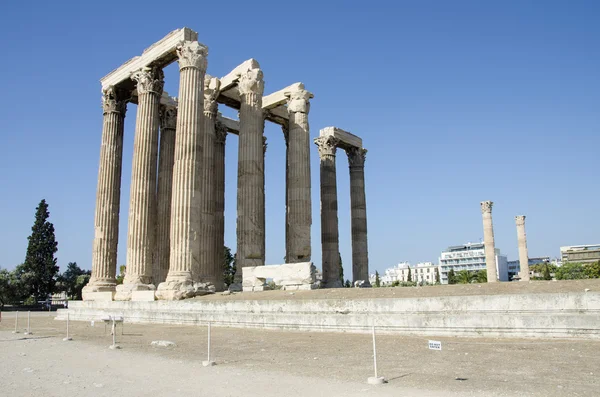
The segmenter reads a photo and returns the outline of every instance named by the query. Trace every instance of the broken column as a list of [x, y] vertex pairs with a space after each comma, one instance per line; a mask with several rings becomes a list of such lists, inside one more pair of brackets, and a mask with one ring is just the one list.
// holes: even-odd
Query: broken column
[[240, 110], [239, 114], [240, 122], [238, 162], [237, 222], [237, 248], [236, 261], [237, 269], [235, 277], [235, 283], [241, 282], [242, 268], [248, 266], [264, 266], [265, 255], [264, 250], [265, 245], [264, 214], [265, 209], [264, 194], [264, 176], [263, 139], [264, 119], [262, 107], [262, 97], [264, 89], [263, 73], [260, 69], [254, 68], [242, 73], [239, 79], [238, 86], [240, 94]]
[[180, 71], [179, 105], [177, 121], [172, 196], [170, 242], [170, 266], [166, 281], [158, 286], [156, 294], [157, 298], [171, 300], [187, 298], [195, 295], [192, 270], [197, 267], [199, 254], [198, 236], [200, 232], [200, 182], [198, 177], [202, 168], [202, 153], [204, 121], [203, 112], [204, 108], [203, 83], [206, 70], [208, 49], [196, 41], [184, 41], [176, 48]]
[[338, 288], [343, 286], [340, 277], [338, 214], [337, 187], [336, 172], [336, 162], [335, 162], [338, 139], [332, 136], [322, 136], [313, 140], [318, 147], [320, 159], [320, 185], [321, 207], [321, 231], [322, 253], [322, 268], [323, 286], [326, 288]]
[[480, 203], [482, 212], [484, 233], [484, 245], [486, 265], [487, 275], [487, 282], [496, 282], [498, 281], [494, 238], [492, 216], [492, 211], [493, 201], [485, 201]]
[[89, 283], [83, 288], [83, 300], [93, 299], [93, 293], [100, 292], [111, 292], [111, 298], [115, 291], [116, 283], [116, 272], [120, 200], [124, 123], [125, 115], [127, 108], [128, 93], [111, 86], [103, 92], [103, 128], [98, 177], [95, 217], [95, 225], [92, 262], [92, 273]]
[[350, 176], [350, 193], [351, 215], [352, 256], [353, 283], [360, 280], [364, 281], [362, 287], [369, 283], [368, 260], [367, 216], [366, 211], [366, 199], [365, 190], [364, 167], [367, 150], [363, 148], [352, 147], [346, 150], [348, 156]]
[[312, 219], [310, 165], [310, 139], [308, 117], [310, 106], [309, 101], [314, 95], [302, 88], [285, 93], [288, 98], [288, 108], [289, 122], [286, 134], [286, 142], [287, 146], [286, 153], [286, 232], [286, 263], [308, 262], [311, 258], [311, 231]]
[[528, 259], [528, 254], [526, 237], [525, 226], [525, 215], [517, 216], [515, 218], [517, 230], [519, 255], [520, 269], [519, 275], [521, 281], [530, 281], [530, 277]]
[[156, 202], [159, 114], [160, 98], [163, 92], [164, 80], [164, 74], [160, 68], [153, 68], [145, 67], [131, 74], [131, 79], [137, 82], [138, 106], [136, 120], [136, 124], [130, 193], [130, 200], [128, 226], [128, 244], [126, 266], [126, 272], [123, 284], [118, 286], [115, 300], [130, 300], [133, 291], [146, 291], [155, 289], [152, 279], [156, 225]]

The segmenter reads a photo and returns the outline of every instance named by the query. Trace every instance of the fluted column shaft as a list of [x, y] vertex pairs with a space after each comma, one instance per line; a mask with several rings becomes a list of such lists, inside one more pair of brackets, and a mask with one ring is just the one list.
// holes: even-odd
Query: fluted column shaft
[[515, 220], [516, 222], [518, 242], [520, 269], [519, 275], [521, 281], [530, 281], [530, 277], [528, 259], [528, 253], [526, 236], [525, 227], [525, 216], [516, 216]]
[[213, 196], [215, 205], [214, 212], [214, 248], [216, 255], [215, 270], [215, 274], [220, 275], [220, 280], [214, 285], [218, 290], [223, 287], [223, 272], [224, 232], [224, 218], [225, 196], [225, 146], [227, 133], [224, 126], [220, 123], [216, 122], [216, 129], [214, 151], [214, 181]]
[[368, 261], [368, 248], [367, 225], [366, 202], [364, 172], [364, 167], [366, 150], [362, 148], [353, 148], [347, 150], [349, 162], [350, 178], [351, 227], [352, 243], [352, 257], [353, 281], [362, 280], [369, 284]]
[[336, 164], [336, 155], [338, 140], [332, 136], [327, 137], [319, 137], [314, 140], [319, 149], [320, 163], [320, 187], [321, 209], [321, 234], [322, 256], [322, 274], [324, 287], [331, 288], [343, 287], [340, 277], [338, 213], [337, 187]]
[[264, 249], [265, 245], [264, 214], [265, 209], [264, 190], [264, 157], [263, 140], [264, 118], [262, 108], [262, 97], [264, 86], [261, 69], [251, 69], [241, 75], [238, 85], [241, 99], [238, 165], [237, 224], [237, 249], [236, 260], [237, 270], [234, 279], [236, 283], [241, 281], [243, 267], [264, 265], [265, 257]]
[[156, 296], [160, 299], [180, 299], [194, 296], [193, 282], [194, 278], [193, 271], [199, 267], [199, 248], [201, 191], [199, 177], [202, 169], [203, 137], [204, 122], [203, 111], [203, 82], [207, 64], [207, 48], [195, 41], [181, 43], [177, 49], [180, 71], [179, 105], [178, 109], [172, 191], [170, 243], [170, 266], [166, 281], [159, 286]]
[[204, 134], [202, 164], [202, 171], [200, 175], [201, 201], [200, 212], [201, 210], [201, 216], [199, 269], [196, 281], [207, 282], [214, 285], [219, 284], [219, 290], [222, 290], [222, 274], [219, 275], [215, 266], [217, 261], [214, 240], [215, 227], [214, 220], [215, 205], [214, 184], [214, 166], [215, 126], [218, 107], [216, 100], [219, 94], [219, 80], [216, 78], [206, 79], [204, 86]]
[[116, 282], [115, 278], [116, 272], [120, 201], [124, 123], [126, 104], [123, 93], [113, 87], [111, 87], [104, 92], [103, 101], [103, 126], [98, 177], [95, 217], [94, 224], [95, 228], [92, 259], [92, 273], [90, 281], [84, 289], [84, 301], [88, 292], [115, 291]]
[[128, 226], [128, 241], [126, 267], [126, 274], [122, 285], [117, 288], [117, 295], [114, 299], [125, 300], [130, 299], [132, 290], [146, 290], [155, 288], [152, 282], [154, 255], [156, 211], [157, 166], [160, 98], [164, 83], [162, 70], [155, 68], [145, 68], [133, 73], [131, 78], [137, 82], [138, 102], [132, 169]]
[[153, 281], [155, 285], [165, 281], [169, 270], [170, 248], [170, 225], [172, 190], [173, 172], [175, 148], [177, 112], [177, 107], [169, 107], [163, 106], [161, 109], [161, 122], [158, 175], [157, 200], [157, 221], [156, 258], [153, 276]]
[[483, 221], [484, 241], [484, 245], [486, 264], [487, 278], [487, 282], [498, 282], [495, 248], [492, 217], [492, 210], [493, 202], [489, 201], [481, 202], [481, 208]]
[[289, 119], [288, 129], [286, 180], [286, 250], [286, 259], [288, 263], [306, 262], [311, 260], [311, 232], [312, 218], [310, 164], [310, 143], [308, 113], [310, 108], [309, 99], [314, 96], [308, 91], [302, 89], [289, 93], [288, 109]]

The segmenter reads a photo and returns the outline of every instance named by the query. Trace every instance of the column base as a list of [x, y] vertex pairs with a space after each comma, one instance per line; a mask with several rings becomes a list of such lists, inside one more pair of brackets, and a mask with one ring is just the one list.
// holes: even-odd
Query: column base
[[370, 280], [356, 280], [353, 284], [354, 287], [357, 288], [371, 288], [372, 286], [369, 281]]
[[156, 293], [156, 298], [159, 300], [178, 300], [195, 297], [196, 293], [196, 289], [194, 287], [194, 283], [192, 279], [191, 272], [180, 272], [182, 273], [168, 275], [166, 281], [159, 284]]
[[134, 291], [153, 291], [157, 288], [152, 284], [130, 283], [119, 285], [116, 288], [116, 292], [113, 300], [120, 301], [129, 301], [132, 299], [132, 295]]
[[343, 288], [344, 286], [340, 280], [335, 280], [327, 282], [322, 282], [321, 287], [322, 288]]
[[242, 284], [241, 281], [239, 282], [235, 282], [231, 284], [228, 288], [228, 291], [233, 292], [242, 292], [243, 290]]
[[115, 294], [116, 288], [116, 281], [92, 281], [85, 286], [82, 291], [82, 300], [86, 301], [99, 300], [113, 300]]

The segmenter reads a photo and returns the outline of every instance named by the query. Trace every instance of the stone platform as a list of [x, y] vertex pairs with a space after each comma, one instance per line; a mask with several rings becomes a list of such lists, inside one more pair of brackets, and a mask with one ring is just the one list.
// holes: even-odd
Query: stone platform
[[128, 302], [104, 301], [74, 301], [69, 303], [69, 309], [59, 310], [57, 318], [64, 320], [68, 310], [71, 320], [87, 321], [95, 320], [107, 315], [122, 315], [127, 323], [178, 324], [200, 325], [210, 321], [214, 326], [358, 333], [369, 332], [374, 322], [379, 333], [437, 336], [464, 336], [544, 338], [581, 338], [600, 339], [600, 293], [591, 291], [585, 292], [544, 293], [384, 298], [361, 298], [359, 293], [356, 298], [332, 299], [310, 299], [311, 293], [325, 290], [297, 292], [287, 300], [283, 291], [272, 291], [274, 299], [268, 299], [269, 292], [236, 294], [232, 296], [218, 295], [180, 301]]

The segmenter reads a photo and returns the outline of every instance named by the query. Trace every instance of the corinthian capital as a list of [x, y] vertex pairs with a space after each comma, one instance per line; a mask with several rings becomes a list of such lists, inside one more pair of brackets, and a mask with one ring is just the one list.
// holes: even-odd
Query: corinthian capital
[[136, 71], [131, 74], [131, 79], [137, 82], [137, 89], [138, 95], [149, 93], [154, 93], [159, 95], [162, 95], [164, 84], [164, 74], [161, 68], [155, 67], [145, 67]]
[[492, 211], [493, 202], [491, 201], [484, 201], [480, 203], [481, 207], [482, 214], [489, 213], [493, 212]]
[[176, 129], [177, 117], [177, 108], [172, 106], [166, 106], [162, 105], [160, 108], [160, 123], [161, 129]]
[[114, 86], [111, 86], [104, 90], [103, 91], [102, 101], [103, 111], [104, 114], [109, 113], [119, 113], [124, 116], [127, 108], [126, 105], [129, 98], [128, 97], [123, 90], [115, 88]]
[[515, 219], [517, 226], [520, 226], [525, 224], [525, 220], [526, 216], [522, 215], [518, 215], [520, 216], [516, 216]]
[[314, 143], [318, 146], [319, 155], [322, 160], [325, 156], [335, 156], [337, 147], [339, 143], [339, 139], [332, 136], [321, 136], [314, 139]]
[[196, 41], [183, 41], [176, 49], [180, 70], [187, 68], [193, 68], [200, 69], [204, 74], [207, 67], [207, 62], [208, 48]]
[[225, 144], [227, 135], [227, 130], [224, 124], [216, 120], [215, 125], [215, 134], [216, 132], [215, 143], [218, 144]]
[[309, 100], [315, 96], [308, 91], [302, 88], [294, 91], [289, 92], [285, 92], [285, 94], [288, 98], [288, 112], [299, 112], [307, 114], [310, 109], [310, 104]]
[[220, 80], [217, 78], [206, 78], [204, 82], [204, 111], [212, 114], [213, 116], [216, 115], [218, 108], [217, 98], [218, 98], [220, 91]]
[[[238, 83], [239, 91], [241, 95], [249, 97], [254, 97], [251, 100], [252, 104], [258, 104], [258, 100], [263, 98], [262, 97], [264, 90], [263, 72], [259, 69], [250, 69], [245, 72], [241, 73]], [[250, 100], [247, 97], [246, 100]]]
[[350, 167], [364, 167], [364, 162], [365, 164], [366, 158], [367, 150], [363, 148], [352, 147], [352, 148], [346, 150], [348, 158]]

